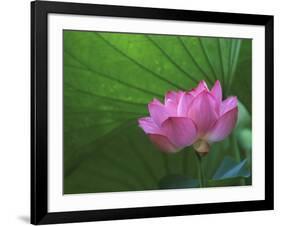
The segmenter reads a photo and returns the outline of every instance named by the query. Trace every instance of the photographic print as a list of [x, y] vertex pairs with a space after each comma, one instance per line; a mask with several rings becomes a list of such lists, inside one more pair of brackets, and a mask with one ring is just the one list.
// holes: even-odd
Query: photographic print
[[198, 189], [229, 186], [250, 186], [252, 179], [251, 155], [252, 151], [252, 40], [232, 38], [126, 33], [67, 30], [63, 30], [63, 158], [63, 189], [65, 194], [156, 190], [165, 189]]

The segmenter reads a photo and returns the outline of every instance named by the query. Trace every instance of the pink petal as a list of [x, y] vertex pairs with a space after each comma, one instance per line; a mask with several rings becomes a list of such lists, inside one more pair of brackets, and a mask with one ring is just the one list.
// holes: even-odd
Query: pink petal
[[162, 135], [164, 134], [162, 130], [155, 124], [154, 120], [150, 117], [143, 117], [145, 118], [140, 118], [138, 121], [139, 125], [144, 131], [147, 134], [162, 134]]
[[236, 106], [235, 108], [227, 112], [219, 118], [209, 133], [206, 137], [210, 142], [215, 142], [220, 141], [226, 138], [231, 132], [235, 126], [237, 119], [238, 113], [238, 109]]
[[200, 81], [200, 82], [196, 88], [189, 92], [191, 94], [194, 96], [196, 96], [202, 92], [205, 91], [209, 91], [208, 87], [205, 81], [204, 80]]
[[189, 108], [188, 115], [188, 117], [192, 119], [196, 125], [198, 130], [199, 136], [202, 136], [207, 133], [212, 126], [213, 126], [216, 121], [218, 117], [219, 109], [219, 104], [215, 98], [214, 98], [209, 92], [205, 91], [195, 97], [191, 104]]
[[220, 115], [222, 115], [227, 112], [231, 110], [236, 107], [237, 107], [237, 102], [238, 104], [237, 97], [229, 97], [221, 103], [220, 108]]
[[184, 117], [169, 117], [162, 125], [162, 127], [165, 132], [166, 136], [178, 149], [183, 148], [190, 145], [195, 142], [195, 141], [197, 137], [197, 129], [194, 123], [191, 119]]
[[168, 99], [165, 104], [165, 109], [167, 113], [170, 117], [173, 116], [177, 116], [177, 107], [178, 105], [175, 101]]
[[176, 152], [179, 150], [171, 143], [167, 137], [160, 135], [154, 134], [150, 134], [149, 136], [151, 141], [161, 150], [165, 152], [171, 153]]
[[177, 103], [178, 101], [178, 92], [172, 91], [168, 91], [165, 96], [165, 106], [167, 102], [168, 101], [173, 101]]
[[189, 94], [190, 93], [183, 93], [183, 94], [180, 99], [177, 107], [177, 115], [180, 116], [187, 117], [187, 114], [191, 103], [194, 98], [193, 95]]
[[220, 80], [217, 80], [211, 91], [211, 93], [220, 103], [222, 100], [222, 90], [221, 85], [219, 81]]
[[159, 126], [161, 126], [162, 122], [166, 120], [169, 116], [168, 112], [166, 111], [165, 107], [161, 102], [156, 99], [153, 100], [153, 101], [148, 104], [148, 108], [151, 116], [154, 122]]

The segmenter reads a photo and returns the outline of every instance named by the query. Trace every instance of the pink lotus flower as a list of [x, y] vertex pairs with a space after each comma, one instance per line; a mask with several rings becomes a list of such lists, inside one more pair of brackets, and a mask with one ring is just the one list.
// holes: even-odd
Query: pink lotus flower
[[205, 81], [201, 81], [197, 87], [188, 92], [182, 91], [171, 91], [166, 93], [164, 104], [162, 104], [159, 100], [155, 99], [148, 104], [148, 109], [151, 116], [138, 119], [139, 125], [150, 138], [153, 143], [163, 151], [173, 153], [191, 145], [202, 155], [208, 153], [211, 143], [223, 140], [229, 135], [235, 126], [237, 120], [238, 110], [236, 97], [229, 97], [222, 102], [222, 89], [219, 81], [216, 82], [210, 92]]

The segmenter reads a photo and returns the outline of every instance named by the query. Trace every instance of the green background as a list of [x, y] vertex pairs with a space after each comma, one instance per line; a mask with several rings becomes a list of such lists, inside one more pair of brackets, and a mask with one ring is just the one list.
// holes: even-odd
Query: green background
[[228, 138], [221, 142], [213, 144], [209, 154], [203, 158], [203, 165], [208, 182], [206, 186], [251, 185], [251, 71], [252, 41], [248, 39], [215, 38], [182, 36], [138, 34], [130, 34], [99, 32], [73, 31], [65, 30], [63, 34], [64, 86], [64, 189], [64, 194], [145, 190], [164, 188], [179, 188], [198, 187], [198, 166], [193, 148], [188, 148], [176, 154], [165, 154], [156, 149], [142, 130], [137, 124], [137, 119], [148, 115], [147, 105], [154, 97], [162, 100], [166, 92], [170, 90], [188, 90], [195, 87], [200, 80], [205, 80], [210, 88], [218, 78], [222, 83], [224, 98], [231, 95], [237, 96], [239, 101], [239, 118], [236, 128]]

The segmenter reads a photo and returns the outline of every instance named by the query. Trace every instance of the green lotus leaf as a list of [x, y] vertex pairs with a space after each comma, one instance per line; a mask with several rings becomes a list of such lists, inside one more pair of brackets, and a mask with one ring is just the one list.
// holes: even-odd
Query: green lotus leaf
[[205, 80], [210, 88], [218, 78], [221, 82], [224, 94], [224, 98], [231, 95], [237, 96], [239, 101], [239, 122], [234, 132], [224, 141], [212, 144], [210, 152], [203, 160], [207, 180], [211, 180], [225, 156], [230, 156], [239, 162], [245, 157], [242, 149], [241, 140], [238, 135], [238, 130], [251, 129], [251, 40], [245, 39], [221, 38], [163, 35], [115, 33], [65, 30], [63, 34], [63, 49], [64, 119], [64, 194], [142, 190], [159, 189], [159, 181], [169, 175], [181, 175], [185, 178], [198, 178], [196, 155], [191, 147], [178, 153], [171, 155], [164, 154], [152, 145], [149, 139], [137, 125], [137, 119], [148, 115], [147, 104], [154, 98], [163, 99], [165, 93], [169, 90], [187, 90], [192, 88], [201, 80]]

